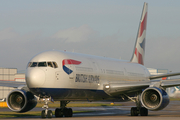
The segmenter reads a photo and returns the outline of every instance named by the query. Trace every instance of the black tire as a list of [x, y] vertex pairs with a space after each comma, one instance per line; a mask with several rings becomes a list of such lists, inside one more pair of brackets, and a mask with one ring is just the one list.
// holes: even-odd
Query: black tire
[[138, 116], [137, 107], [132, 107], [131, 110], [131, 116]]
[[52, 118], [53, 114], [51, 110], [48, 110], [47, 114], [47, 118]]
[[67, 117], [72, 117], [73, 113], [72, 109], [70, 107], [68, 110], [68, 114], [69, 116]]
[[148, 109], [147, 109], [143, 107], [140, 109], [140, 115], [143, 116], [148, 116]]
[[42, 110], [41, 114], [41, 118], [46, 118], [45, 110]]
[[63, 113], [62, 109], [56, 108], [55, 113], [55, 117], [63, 117]]
[[69, 112], [67, 108], [64, 108], [63, 113], [64, 113], [64, 117], [69, 117], [69, 113], [67, 112]]

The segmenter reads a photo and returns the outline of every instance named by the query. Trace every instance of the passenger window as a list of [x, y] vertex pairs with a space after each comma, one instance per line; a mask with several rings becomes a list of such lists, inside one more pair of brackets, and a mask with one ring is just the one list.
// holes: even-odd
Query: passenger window
[[52, 62], [46, 62], [48, 63], [48, 67], [52, 67], [53, 69], [53, 65]]
[[58, 66], [56, 62], [53, 62], [54, 68], [58, 68]]
[[47, 67], [47, 63], [45, 62], [39, 62], [38, 67]]
[[33, 62], [30, 67], [36, 67], [37, 66], [37, 62]]

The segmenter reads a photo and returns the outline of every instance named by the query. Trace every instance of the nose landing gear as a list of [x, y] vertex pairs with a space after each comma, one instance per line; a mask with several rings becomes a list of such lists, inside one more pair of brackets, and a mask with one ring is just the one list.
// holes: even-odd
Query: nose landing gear
[[48, 110], [48, 106], [49, 98], [45, 98], [43, 99], [44, 103], [44, 105], [45, 106], [41, 107], [46, 109], [41, 112], [41, 117], [43, 118], [47, 118], [45, 117], [50, 118], [52, 118], [53, 114], [51, 110]]
[[[70, 108], [66, 108], [66, 105], [71, 101], [60, 101], [60, 108], [56, 108], [55, 113], [55, 117], [64, 117], [62, 116], [67, 117], [72, 117], [73, 113], [72, 109]], [[48, 110], [48, 103], [50, 99], [51, 98], [43, 98], [44, 104], [42, 108], [46, 109], [44, 110], [42, 110], [41, 115], [42, 118], [47, 118], [45, 117], [49, 118], [52, 118], [53, 114], [51, 110]]]

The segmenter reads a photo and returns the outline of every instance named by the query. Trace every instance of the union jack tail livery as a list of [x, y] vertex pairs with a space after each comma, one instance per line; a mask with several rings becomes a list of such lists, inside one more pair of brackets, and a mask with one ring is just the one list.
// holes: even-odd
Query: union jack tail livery
[[146, 3], [144, 3], [144, 7], [142, 12], [142, 16], [141, 17], [138, 31], [136, 41], [134, 50], [133, 55], [131, 59], [131, 63], [132, 62], [138, 63], [144, 65], [144, 60], [145, 46], [146, 30], [147, 16], [147, 12], [148, 4]]

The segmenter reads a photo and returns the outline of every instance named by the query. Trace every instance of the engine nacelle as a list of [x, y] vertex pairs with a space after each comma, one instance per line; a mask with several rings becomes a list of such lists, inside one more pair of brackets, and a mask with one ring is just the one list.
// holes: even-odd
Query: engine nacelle
[[6, 101], [8, 106], [12, 111], [19, 112], [26, 112], [32, 109], [36, 106], [37, 102], [37, 100], [35, 96], [29, 91], [26, 91], [22, 89], [17, 89], [12, 91], [8, 94], [7, 99]]
[[166, 107], [169, 103], [169, 97], [167, 93], [162, 89], [155, 87], [150, 87], [146, 89], [142, 92], [141, 97], [141, 101], [144, 107], [150, 110], [160, 110]]

